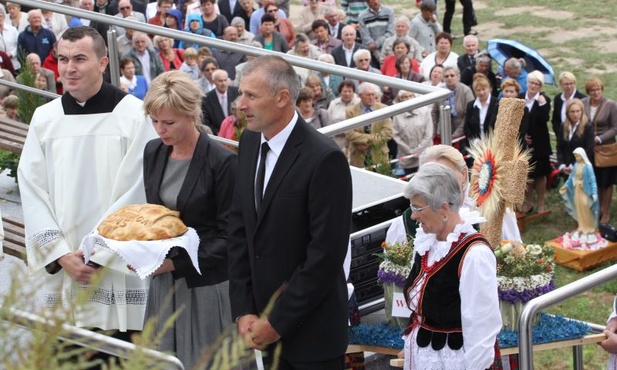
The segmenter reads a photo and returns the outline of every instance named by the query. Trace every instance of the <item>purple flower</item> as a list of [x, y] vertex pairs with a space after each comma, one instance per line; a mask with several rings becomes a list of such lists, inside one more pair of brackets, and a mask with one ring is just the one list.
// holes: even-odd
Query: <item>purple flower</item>
[[527, 289], [520, 292], [513, 290], [498, 290], [499, 299], [507, 302], [514, 303], [519, 302], [526, 303], [532, 299], [551, 291], [555, 288], [554, 280], [551, 280], [549, 284], [544, 286], [531, 289]]
[[379, 269], [377, 273], [377, 276], [379, 280], [383, 283], [393, 283], [397, 286], [402, 288], [404, 285], [407, 276], [403, 276], [399, 274], [394, 273], [390, 271], [385, 271], [381, 269]]

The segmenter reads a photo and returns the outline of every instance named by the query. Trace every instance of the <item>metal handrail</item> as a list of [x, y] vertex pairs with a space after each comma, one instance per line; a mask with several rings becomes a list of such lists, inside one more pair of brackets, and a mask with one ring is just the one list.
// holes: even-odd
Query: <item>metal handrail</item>
[[[348, 131], [404, 112], [412, 108], [443, 101], [450, 94], [448, 90], [418, 83], [341, 66], [335, 65], [297, 56], [272, 51], [204, 36], [193, 35], [184, 31], [180, 31], [121, 18], [73, 7], [35, 0], [15, 0], [14, 2], [21, 5], [48, 10], [81, 18], [85, 18], [110, 25], [124, 27], [151, 34], [160, 35], [172, 38], [253, 56], [270, 55], [278, 55], [293, 65], [305, 68], [365, 81], [426, 95], [412, 100], [400, 103], [362, 115], [351, 120], [346, 120], [319, 130], [329, 136]], [[117, 63], [119, 58], [110, 58], [110, 63]], [[450, 132], [443, 132], [441, 137], [450, 135]]]
[[526, 304], [521, 314], [519, 324], [519, 347], [520, 369], [524, 370], [533, 369], [532, 329], [533, 317], [541, 310], [584, 292], [590, 289], [614, 279], [617, 277], [617, 265], [614, 265], [592, 274], [538, 297], [533, 299]]
[[[173, 369], [184, 370], [184, 366], [178, 358], [155, 350], [137, 346], [132, 343], [81, 328], [66, 324], [62, 324], [63, 335], [58, 338], [80, 346], [83, 346], [121, 358], [128, 359], [135, 352], [140, 351], [148, 355], [154, 360], [165, 363], [167, 369]], [[48, 329], [52, 329], [57, 327], [55, 321], [37, 315], [13, 308], [9, 308], [8, 312], [11, 316], [9, 321], [30, 329], [39, 329], [42, 327]]]
[[35, 94], [47, 98], [54, 99], [61, 96], [58, 94], [44, 90], [32, 87], [19, 83], [0, 79], [0, 84], [14, 89], [23, 90], [29, 93]]

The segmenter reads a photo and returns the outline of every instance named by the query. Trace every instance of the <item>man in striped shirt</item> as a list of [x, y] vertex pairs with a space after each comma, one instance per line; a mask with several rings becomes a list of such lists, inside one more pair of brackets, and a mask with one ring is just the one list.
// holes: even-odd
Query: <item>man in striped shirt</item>
[[381, 5], [381, 0], [366, 0], [368, 7], [359, 14], [358, 19], [360, 34], [363, 44], [368, 47], [372, 54], [373, 60], [380, 61], [380, 51], [384, 41], [389, 37], [393, 36], [395, 32], [394, 24], [395, 18], [392, 8]]

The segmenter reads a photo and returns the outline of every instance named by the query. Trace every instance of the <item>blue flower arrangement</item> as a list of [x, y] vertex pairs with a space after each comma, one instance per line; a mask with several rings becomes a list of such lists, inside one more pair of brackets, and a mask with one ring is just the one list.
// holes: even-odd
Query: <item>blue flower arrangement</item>
[[[533, 343], [537, 344], [581, 338], [591, 332], [591, 328], [587, 325], [581, 322], [556, 315], [550, 315], [545, 313], [541, 313], [539, 323], [532, 328], [533, 338]], [[349, 343], [366, 345], [398, 349], [402, 349], [404, 345], [402, 337], [403, 333], [403, 329], [387, 325], [386, 323], [381, 323], [377, 324], [361, 324], [350, 329], [350, 336]], [[508, 348], [518, 346], [519, 336], [517, 331], [507, 329], [503, 329], [498, 335], [499, 343], [501, 348]]]

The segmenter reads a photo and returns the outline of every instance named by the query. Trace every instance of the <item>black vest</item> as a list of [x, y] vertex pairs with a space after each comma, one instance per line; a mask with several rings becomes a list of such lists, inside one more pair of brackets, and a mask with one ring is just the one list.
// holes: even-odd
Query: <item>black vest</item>
[[[461, 301], [459, 292], [461, 263], [469, 247], [479, 241], [489, 244], [479, 233], [462, 235], [443, 259], [435, 263], [426, 278], [418, 304], [419, 308], [417, 314], [424, 319], [418, 331], [417, 344], [421, 347], [425, 347], [431, 344], [434, 350], [441, 350], [447, 342], [449, 348], [456, 350], [460, 349], [463, 344], [461, 317]], [[424, 272], [422, 266], [422, 257], [416, 253], [412, 270], [406, 281], [404, 290], [407, 301], [409, 302], [409, 291], [417, 282]]]

